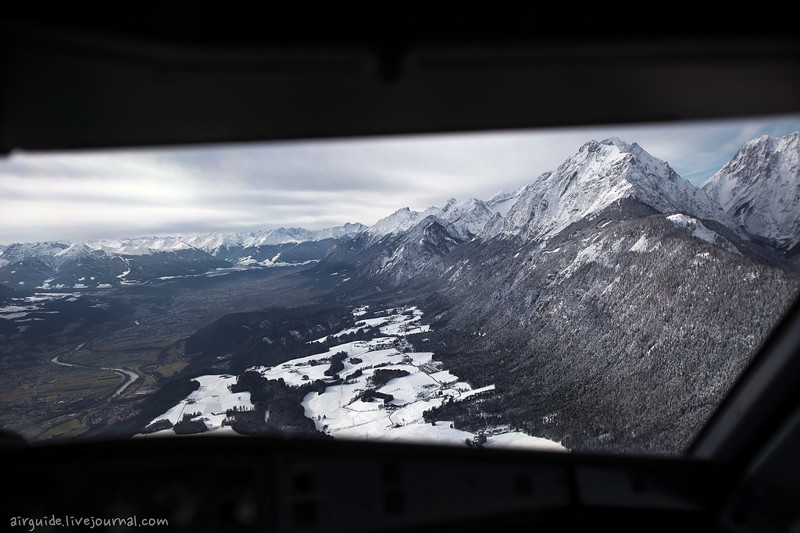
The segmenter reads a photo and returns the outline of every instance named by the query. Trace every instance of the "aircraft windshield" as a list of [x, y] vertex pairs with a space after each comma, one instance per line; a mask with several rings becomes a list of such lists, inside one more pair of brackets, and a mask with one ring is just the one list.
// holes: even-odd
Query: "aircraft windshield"
[[674, 455], [683, 453], [800, 291], [800, 116], [748, 120], [299, 142], [64, 153], [13, 153], [0, 163], [0, 425], [31, 440], [285, 434], [350, 439], [557, 451]]

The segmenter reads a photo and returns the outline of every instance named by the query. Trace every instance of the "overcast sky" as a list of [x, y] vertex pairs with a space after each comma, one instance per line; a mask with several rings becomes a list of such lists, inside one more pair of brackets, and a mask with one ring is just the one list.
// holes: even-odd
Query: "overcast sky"
[[263, 230], [282, 226], [316, 229], [357, 221], [368, 225], [404, 206], [418, 211], [433, 205], [441, 206], [450, 198], [487, 200], [496, 192], [530, 183], [545, 171], [553, 170], [587, 141], [616, 136], [627, 142], [637, 142], [649, 153], [668, 162], [681, 176], [698, 185], [724, 165], [745, 141], [764, 135], [782, 136], [800, 129], [800, 116], [793, 117], [643, 126], [623, 126], [328, 141], [193, 147], [151, 150], [59, 153], [14, 153], [0, 161], [0, 244], [45, 240], [84, 240], [225, 231]]

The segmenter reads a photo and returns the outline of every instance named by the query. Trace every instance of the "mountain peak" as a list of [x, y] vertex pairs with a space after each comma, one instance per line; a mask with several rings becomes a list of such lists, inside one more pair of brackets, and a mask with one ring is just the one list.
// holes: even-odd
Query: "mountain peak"
[[488, 220], [492, 218], [493, 214], [492, 210], [482, 201], [471, 197], [470, 199], [459, 202], [452, 200], [441, 211], [441, 218], [452, 225], [459, 237], [463, 239], [468, 239], [479, 233]]
[[458, 201], [454, 198], [450, 198], [445, 205], [445, 206], [441, 208], [441, 210], [444, 214], [450, 210], [458, 204]]
[[442, 207], [430, 207], [423, 212], [412, 211], [407, 207], [398, 210], [377, 222], [366, 231], [372, 235], [370, 242], [376, 242], [386, 235], [393, 235], [406, 231], [419, 222], [431, 216], [436, 218], [451, 231], [455, 233], [460, 239], [468, 239], [478, 233], [486, 222], [491, 218], [493, 213], [485, 203], [474, 198], [462, 202], [452, 198]]
[[450, 222], [434, 214], [429, 214], [420, 217], [409, 229], [393, 239], [390, 249], [386, 250], [371, 267], [373, 273], [392, 280], [393, 284], [398, 284], [413, 277], [440, 260], [463, 242], [458, 232]]
[[778, 144], [785, 144], [789, 145], [800, 142], [800, 131], [796, 131], [794, 132], [782, 137], [773, 136], [766, 134], [751, 140], [744, 143], [740, 150], [746, 150], [750, 149], [754, 146], [763, 146], [773, 150], [776, 149]]
[[783, 137], [763, 136], [745, 143], [729, 162], [703, 184], [702, 188], [749, 234], [765, 240], [780, 249], [788, 250], [800, 244], [800, 223], [797, 219], [797, 214], [800, 210], [800, 132], [795, 132]]
[[595, 140], [588, 141], [579, 148], [578, 153], [591, 152], [595, 152], [605, 147], [612, 147], [617, 149], [623, 153], [636, 153], [644, 151], [637, 143], [629, 143], [618, 138], [620, 137], [612, 136], [599, 141]]
[[54, 254], [54, 257], [62, 258], [73, 257], [79, 257], [91, 254], [93, 250], [88, 246], [84, 243], [75, 243], [62, 250]]
[[597, 213], [619, 200], [630, 196], [662, 213], [687, 212], [699, 218], [724, 219], [721, 212], [706, 195], [681, 178], [667, 163], [651, 155], [636, 143], [630, 144], [614, 136], [602, 141], [589, 141], [551, 173], [543, 175], [522, 192], [519, 200], [509, 212], [503, 233], [517, 235], [527, 238], [545, 238], [554, 235], [580, 219]]
[[511, 207], [515, 204], [527, 186], [523, 185], [515, 188], [511, 188], [500, 191], [490, 198], [486, 203], [487, 207], [493, 212], [502, 216], [502, 217], [506, 216]]
[[406, 230], [415, 224], [420, 214], [415, 211], [411, 211], [409, 207], [405, 207], [395, 211], [390, 215], [379, 220], [367, 229], [367, 232], [373, 236], [373, 240], [378, 240], [384, 236], [398, 233]]

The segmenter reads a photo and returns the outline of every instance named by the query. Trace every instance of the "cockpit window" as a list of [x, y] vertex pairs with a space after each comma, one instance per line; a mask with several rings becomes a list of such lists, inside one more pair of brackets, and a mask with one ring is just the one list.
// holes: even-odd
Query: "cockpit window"
[[12, 153], [0, 165], [0, 424], [30, 440], [179, 437], [201, 435], [299, 435], [323, 438], [435, 443], [456, 446], [659, 455], [683, 454], [800, 291], [800, 116], [748, 120], [237, 145], [68, 153]]

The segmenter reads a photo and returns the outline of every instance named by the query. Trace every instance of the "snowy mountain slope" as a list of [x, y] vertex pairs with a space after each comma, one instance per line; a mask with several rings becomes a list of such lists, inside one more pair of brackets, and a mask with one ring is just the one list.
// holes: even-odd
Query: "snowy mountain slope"
[[700, 187], [718, 202], [722, 207], [747, 233], [763, 240], [782, 251], [788, 251], [800, 244], [800, 132], [796, 132], [781, 138], [765, 136], [745, 143], [728, 163]]
[[497, 211], [484, 225], [482, 229], [476, 234], [476, 239], [480, 240], [484, 240], [495, 237], [503, 231], [505, 224], [505, 218]]
[[457, 201], [453, 198], [442, 208], [439, 217], [452, 224], [462, 239], [468, 239], [479, 233], [487, 222], [493, 217], [494, 213], [487, 204], [480, 200], [473, 198], [460, 202]]
[[51, 274], [57, 262], [54, 256], [68, 248], [70, 244], [64, 241], [47, 241], [49, 242], [25, 243], [17, 243], [6, 246], [0, 254], [0, 282], [15, 288], [32, 288], [39, 284]]
[[180, 237], [164, 236], [154, 236], [152, 237], [144, 237], [116, 240], [106, 240], [88, 241], [82, 245], [94, 250], [99, 250], [109, 254], [128, 255], [144, 255], [159, 252], [194, 249], [196, 248]]
[[701, 219], [713, 219], [731, 227], [731, 221], [707, 195], [679, 177], [667, 163], [652, 156], [635, 143], [629, 144], [615, 137], [601, 141], [589, 141], [554, 171], [545, 173], [521, 192], [518, 200], [508, 212], [503, 234], [507, 236], [519, 236], [525, 239], [543, 239], [553, 236], [574, 222], [600, 212], [611, 204], [627, 197], [632, 197], [662, 213], [685, 213]]
[[245, 248], [258, 246], [305, 242], [322, 240], [328, 238], [336, 238], [363, 230], [365, 226], [358, 224], [352, 224], [348, 223], [347, 225], [317, 230], [307, 230], [303, 228], [279, 228], [261, 232], [242, 234], [239, 243]]
[[677, 227], [684, 228], [688, 230], [692, 236], [720, 247], [732, 253], [741, 254], [737, 247], [724, 237], [705, 226], [701, 221], [687, 215], [679, 213], [665, 217]]
[[0, 253], [0, 257], [4, 262], [4, 264], [9, 264], [24, 259], [36, 257], [51, 257], [64, 250], [69, 247], [71, 243], [64, 241], [44, 241], [46, 242], [24, 243], [16, 243], [5, 246]]
[[470, 238], [479, 232], [488, 220], [492, 218], [493, 212], [483, 201], [473, 198], [460, 202], [453, 197], [442, 207], [432, 206], [421, 212], [411, 210], [407, 207], [398, 210], [369, 227], [366, 231], [370, 236], [369, 243], [375, 243], [387, 235], [397, 235], [410, 229], [428, 216], [435, 216], [440, 223], [456, 234], [463, 240]]
[[365, 231], [369, 236], [370, 242], [375, 242], [388, 235], [394, 235], [411, 228], [419, 219], [422, 214], [407, 207], [399, 209], [390, 215], [379, 220]]
[[500, 214], [504, 218], [510, 209], [517, 201], [524, 190], [526, 186], [520, 186], [520, 187], [509, 189], [496, 193], [493, 197], [486, 201], [487, 205], [492, 212]]
[[452, 224], [434, 215], [428, 215], [404, 231], [385, 235], [379, 239], [368, 230], [350, 238], [338, 241], [319, 265], [319, 270], [325, 272], [346, 270], [356, 276], [382, 284], [394, 286], [405, 282], [434, 265], [464, 241]]
[[250, 266], [254, 265], [267, 266], [300, 263], [319, 260], [326, 254], [333, 240], [365, 230], [367, 226], [357, 223], [347, 223], [341, 226], [331, 227], [318, 230], [308, 230], [301, 228], [281, 228], [260, 232], [220, 233], [188, 237], [184, 240], [193, 246], [214, 256], [240, 266]]
[[405, 282], [439, 260], [462, 242], [473, 237], [493, 215], [484, 202], [474, 199], [460, 202], [452, 197], [442, 208], [432, 206], [421, 212], [404, 207], [381, 219], [365, 230], [336, 243], [321, 262], [322, 271], [347, 270], [362, 278], [393, 285]]
[[200, 249], [216, 257], [223, 256], [242, 249], [242, 234], [232, 233], [214, 233], [206, 235], [186, 237], [185, 242], [193, 247]]
[[122, 274], [129, 268], [129, 263], [118, 254], [108, 253], [101, 249], [95, 249], [84, 243], [76, 243], [53, 256], [56, 262], [52, 273], [49, 278], [43, 281], [40, 286], [44, 288], [58, 287], [81, 288], [93, 288], [118, 283]]
[[388, 244], [386, 252], [381, 254], [372, 265], [373, 273], [376, 277], [388, 278], [394, 285], [410, 279], [441, 259], [463, 242], [459, 235], [446, 227], [437, 216], [429, 215], [422, 220], [409, 230]]
[[367, 227], [360, 223], [345, 223], [344, 225], [320, 229], [311, 231], [311, 239], [308, 240], [316, 241], [331, 238], [338, 238], [354, 234], [367, 229]]

